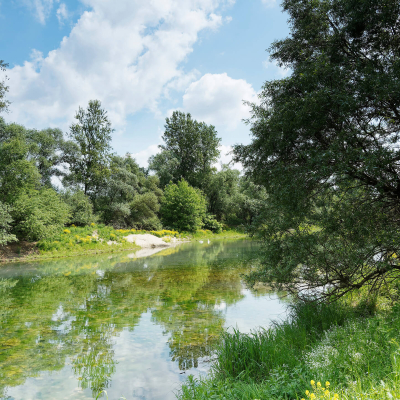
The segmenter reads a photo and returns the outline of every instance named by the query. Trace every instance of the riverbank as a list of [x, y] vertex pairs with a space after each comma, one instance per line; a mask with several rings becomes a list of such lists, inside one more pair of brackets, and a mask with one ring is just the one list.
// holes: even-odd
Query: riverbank
[[153, 231], [146, 231], [131, 229], [115, 229], [109, 226], [92, 224], [91, 226], [79, 227], [74, 226], [64, 229], [55, 237], [50, 240], [44, 240], [37, 242], [29, 242], [23, 241], [0, 247], [0, 263], [21, 262], [39, 260], [101, 254], [142, 249], [143, 254], [152, 253], [147, 250], [151, 248], [165, 248], [175, 246], [181, 243], [199, 240], [239, 239], [246, 238], [246, 234], [235, 230], [225, 230], [220, 233], [214, 233], [208, 230], [201, 230], [194, 232], [180, 232], [167, 230]]
[[209, 376], [202, 379], [189, 378], [178, 394], [179, 400], [227, 399], [244, 400], [261, 399], [265, 400], [294, 399], [342, 399], [346, 400], [387, 399], [400, 398], [400, 312], [399, 305], [392, 306], [389, 298], [380, 298], [377, 304], [361, 296], [356, 300], [352, 299], [329, 305], [298, 304], [291, 307], [289, 320], [275, 324], [272, 328], [255, 332], [249, 336], [239, 332], [225, 333], [217, 351], [217, 359]]

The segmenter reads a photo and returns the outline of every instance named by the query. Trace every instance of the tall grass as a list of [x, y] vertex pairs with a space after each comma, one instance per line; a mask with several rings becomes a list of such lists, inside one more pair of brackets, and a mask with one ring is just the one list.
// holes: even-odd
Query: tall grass
[[400, 306], [394, 306], [390, 311], [381, 311], [374, 316], [374, 301], [363, 301], [356, 308], [345, 304], [321, 305], [298, 304], [292, 307], [287, 321], [275, 324], [271, 328], [248, 334], [242, 334], [237, 331], [225, 333], [217, 350], [217, 361], [210, 376], [204, 379], [190, 379], [183, 386], [177, 397], [183, 400], [224, 399], [259, 399], [267, 400], [312, 398], [313, 388], [309, 387], [311, 380], [331, 383], [329, 396], [314, 390], [315, 399], [331, 399], [336, 392], [341, 400], [400, 399]]
[[285, 366], [293, 369], [298, 363], [299, 354], [321, 338], [324, 331], [334, 326], [341, 326], [348, 320], [349, 314], [345, 307], [340, 305], [306, 304], [297, 304], [290, 307], [289, 318], [285, 321], [273, 324], [271, 328], [262, 330], [248, 334], [243, 334], [236, 330], [232, 333], [224, 332], [221, 343], [217, 349], [218, 361], [214, 367], [214, 371], [220, 378], [236, 378], [240, 376], [244, 378], [249, 377], [256, 382], [264, 380], [270, 373], [278, 367]]

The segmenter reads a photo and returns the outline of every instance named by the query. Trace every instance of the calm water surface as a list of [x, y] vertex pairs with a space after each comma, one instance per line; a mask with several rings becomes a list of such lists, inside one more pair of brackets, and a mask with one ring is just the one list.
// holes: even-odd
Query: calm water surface
[[258, 246], [254, 241], [240, 240], [209, 243], [190, 243], [167, 249], [145, 258], [135, 258], [135, 254], [77, 258], [30, 264], [16, 264], [0, 267], [0, 399], [20, 400], [39, 399], [92, 399], [104, 389], [110, 400], [123, 396], [127, 399], [173, 399], [182, 382], [191, 374], [197, 376], [208, 372], [213, 355], [213, 348], [222, 328], [236, 327], [247, 332], [260, 326], [267, 326], [271, 320], [283, 318], [286, 306], [275, 293], [262, 293], [244, 288], [240, 275], [249, 270], [257, 258]]

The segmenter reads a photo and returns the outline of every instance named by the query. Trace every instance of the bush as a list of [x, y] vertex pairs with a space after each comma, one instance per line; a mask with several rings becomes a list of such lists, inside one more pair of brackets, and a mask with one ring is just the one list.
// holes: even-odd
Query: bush
[[14, 230], [17, 237], [29, 240], [39, 240], [51, 237], [59, 233], [65, 225], [70, 219], [70, 211], [69, 207], [53, 189], [44, 189], [40, 191], [34, 191], [21, 195], [16, 201], [13, 207], [12, 216], [14, 220]]
[[183, 178], [178, 184], [170, 184], [166, 186], [161, 204], [161, 213], [163, 224], [168, 227], [180, 231], [189, 231], [193, 232], [202, 227], [204, 218], [206, 213], [206, 201], [201, 191], [190, 186]]
[[151, 230], [158, 230], [162, 228], [161, 223], [158, 218], [156, 214], [159, 210], [160, 206], [158, 198], [154, 192], [147, 192], [147, 193], [136, 195], [132, 202], [130, 204], [130, 214], [131, 224], [138, 229]]
[[93, 212], [93, 205], [89, 197], [85, 195], [83, 191], [78, 191], [74, 193], [70, 192], [65, 192], [63, 195], [63, 200], [69, 205], [71, 214], [70, 224], [78, 226], [85, 226], [95, 222], [96, 218]]
[[208, 214], [208, 216], [207, 214], [203, 220], [204, 228], [204, 229], [209, 230], [210, 230], [215, 233], [221, 233], [223, 228], [223, 224], [219, 222], [215, 219], [215, 216]]

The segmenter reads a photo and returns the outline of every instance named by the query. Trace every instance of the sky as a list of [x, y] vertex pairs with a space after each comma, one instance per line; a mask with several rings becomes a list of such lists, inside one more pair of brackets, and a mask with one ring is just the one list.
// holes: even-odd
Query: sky
[[285, 38], [289, 34], [288, 16], [283, 13], [278, 0], [0, 0], [0, 59], [9, 64], [7, 71], [9, 91], [6, 98], [11, 101], [8, 113], [3, 115], [7, 122], [15, 122], [31, 129], [57, 127], [67, 133], [79, 107], [86, 108], [89, 100], [98, 99], [107, 112], [114, 129], [112, 145], [117, 155], [132, 154], [141, 166], [146, 167], [148, 158], [159, 151], [166, 118], [175, 110], [190, 112], [195, 119], [214, 125], [221, 140], [221, 162], [230, 161], [229, 151], [234, 143], [250, 143], [250, 128], [242, 121], [250, 116], [248, 107], [243, 101], [256, 102], [264, 81], [286, 77], [290, 72], [270, 61], [267, 50], [273, 41]]

